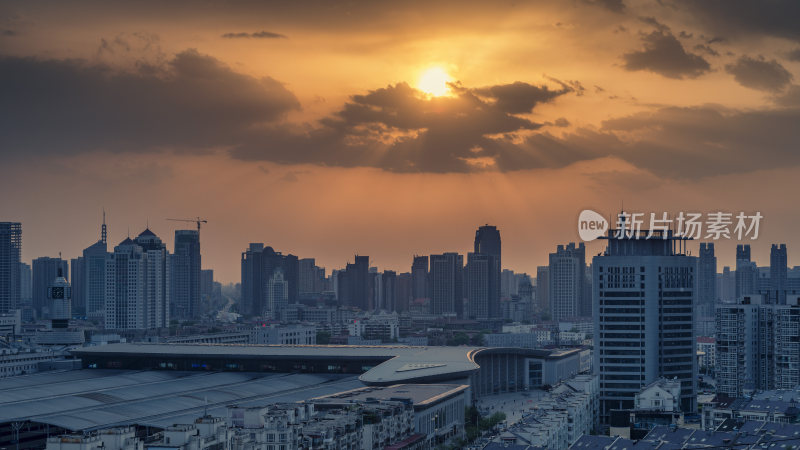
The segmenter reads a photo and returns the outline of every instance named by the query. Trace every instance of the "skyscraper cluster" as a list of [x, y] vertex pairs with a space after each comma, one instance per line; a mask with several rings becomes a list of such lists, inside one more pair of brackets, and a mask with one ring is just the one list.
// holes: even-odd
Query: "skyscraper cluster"
[[64, 306], [56, 306], [49, 294], [55, 279], [71, 280], [70, 314], [88, 318], [109, 329], [148, 329], [168, 326], [171, 319], [193, 319], [201, 315], [201, 266], [199, 230], [176, 230], [174, 253], [170, 253], [160, 238], [148, 228], [134, 239], [126, 238], [110, 252], [108, 248], [108, 232], [104, 217], [99, 240], [83, 250], [81, 255], [69, 261], [60, 257], [41, 257], [33, 259], [31, 267], [21, 262], [21, 224], [8, 222], [0, 223], [0, 313], [21, 308], [24, 320], [39, 319], [51, 319], [56, 315], [63, 315]]

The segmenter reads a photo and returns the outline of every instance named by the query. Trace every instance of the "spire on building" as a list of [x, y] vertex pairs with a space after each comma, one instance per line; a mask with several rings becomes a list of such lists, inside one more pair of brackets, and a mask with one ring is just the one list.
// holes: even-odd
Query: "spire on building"
[[108, 243], [107, 242], [107, 234], [106, 215], [104, 207], [102, 211], [103, 213], [103, 220], [101, 228], [101, 242], [104, 244]]

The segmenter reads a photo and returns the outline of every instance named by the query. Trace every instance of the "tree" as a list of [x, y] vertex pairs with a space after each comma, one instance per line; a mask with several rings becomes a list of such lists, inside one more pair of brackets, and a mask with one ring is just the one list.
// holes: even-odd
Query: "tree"
[[323, 331], [318, 331], [316, 335], [316, 343], [319, 345], [328, 345], [330, 342], [331, 335], [329, 332]]

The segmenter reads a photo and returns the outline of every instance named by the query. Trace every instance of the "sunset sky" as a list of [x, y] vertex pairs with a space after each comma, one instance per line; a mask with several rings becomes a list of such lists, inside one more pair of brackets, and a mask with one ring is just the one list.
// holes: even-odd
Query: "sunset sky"
[[[752, 243], [755, 260], [768, 266], [770, 243], [787, 242], [790, 266], [800, 263], [798, 184], [800, 173], [800, 3], [795, 0], [752, 0], [320, 1], [133, 2], [83, 1], [0, 2], [0, 220], [23, 222], [23, 260], [59, 254], [71, 259], [98, 238], [102, 207], [107, 209], [111, 245], [149, 226], [171, 246], [177, 224], [165, 218], [201, 216], [209, 220], [201, 231], [203, 267], [214, 269], [220, 282], [240, 281], [239, 256], [249, 242], [263, 242], [285, 253], [314, 258], [330, 271], [352, 261], [354, 253], [367, 254], [379, 268], [408, 271], [413, 254], [470, 251], [476, 227], [489, 222], [502, 230], [504, 268], [533, 273], [557, 244], [577, 241], [577, 215], [587, 207], [607, 215], [620, 209], [644, 212], [762, 212], [761, 235]], [[718, 241], [719, 269], [731, 264], [737, 240]], [[593, 242], [589, 254], [599, 252], [602, 244]]]

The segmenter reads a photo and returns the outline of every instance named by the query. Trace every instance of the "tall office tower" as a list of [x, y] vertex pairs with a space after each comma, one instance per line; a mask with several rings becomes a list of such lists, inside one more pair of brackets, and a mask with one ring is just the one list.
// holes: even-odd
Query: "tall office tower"
[[685, 412], [694, 412], [696, 408], [696, 380], [697, 368], [693, 327], [693, 306], [695, 298], [695, 285], [696, 257], [685, 256], [683, 241], [673, 236], [671, 231], [654, 230], [652, 238], [647, 239], [647, 230], [631, 233], [626, 229], [624, 233], [611, 229], [605, 238], [608, 242], [605, 252], [593, 258], [594, 336], [594, 367], [600, 378], [600, 408], [602, 420], [607, 424], [610, 410], [633, 408], [635, 395], [641, 387], [662, 377], [679, 380], [681, 384], [680, 407]]
[[754, 389], [759, 385], [764, 385], [759, 378], [759, 353], [760, 324], [759, 316], [762, 312], [760, 295], [745, 296], [736, 304], [721, 304], [716, 306], [715, 320], [716, 324], [716, 361], [715, 365], [716, 387], [716, 393], [734, 397], [741, 397], [746, 389]]
[[741, 244], [737, 245], [736, 252], [736, 260], [742, 260], [751, 261], [751, 249], [749, 244]]
[[414, 255], [411, 271], [412, 281], [412, 300], [430, 297], [429, 280], [429, 260], [428, 256], [418, 256]]
[[355, 263], [347, 263], [345, 270], [338, 272], [338, 291], [337, 296], [341, 305], [348, 306], [353, 306], [365, 311], [371, 310], [373, 306], [373, 292], [372, 285], [374, 284], [369, 272], [369, 256], [363, 256], [355, 255]]
[[73, 294], [72, 307], [74, 313], [98, 319], [104, 317], [105, 279], [105, 266], [108, 255], [107, 242], [107, 230], [104, 213], [101, 228], [100, 239], [95, 243], [84, 249], [81, 256], [72, 260], [71, 264], [72, 274], [72, 290]]
[[264, 243], [250, 243], [248, 249], [242, 253], [241, 260], [241, 278], [242, 292], [240, 313], [246, 316], [259, 316], [263, 310], [262, 295], [264, 282], [263, 277], [263, 266], [262, 262], [264, 249]]
[[489, 256], [489, 266], [488, 289], [489, 294], [488, 303], [488, 318], [498, 318], [502, 317], [502, 312], [500, 306], [500, 281], [502, 265], [501, 260], [501, 239], [499, 230], [495, 226], [485, 225], [477, 228], [474, 243], [474, 253], [484, 254]]
[[151, 230], [146, 229], [134, 240], [127, 238], [114, 248], [114, 252], [109, 254], [106, 260], [105, 325], [106, 329], [155, 329], [169, 326], [171, 289], [170, 285], [171, 271], [170, 256], [163, 242]]
[[585, 247], [582, 242], [577, 247], [573, 242], [566, 246], [558, 245], [556, 252], [549, 255], [549, 284], [550, 308], [552, 320], [557, 322], [581, 316], [583, 311], [581, 307], [584, 303], [584, 289], [586, 265], [585, 260]]
[[0, 313], [6, 313], [18, 308], [20, 304], [20, 298], [21, 294], [20, 287], [20, 274], [22, 231], [20, 222], [0, 222]]
[[389, 312], [395, 312], [398, 310], [397, 291], [397, 275], [395, 271], [385, 270], [381, 275], [381, 286], [382, 308]]
[[430, 309], [431, 314], [440, 315], [454, 315], [462, 318], [463, 312], [463, 256], [456, 253], [445, 253], [430, 256], [430, 268], [429, 279], [431, 295]]
[[317, 276], [317, 268], [314, 258], [304, 258], [299, 260], [298, 266], [299, 270], [299, 293], [303, 294], [320, 293], [317, 289], [318, 282], [316, 282]]
[[242, 253], [241, 261], [242, 297], [241, 313], [247, 316], [260, 316], [266, 311], [267, 295], [267, 284], [274, 274], [276, 269], [281, 269], [283, 273], [283, 279], [287, 284], [288, 294], [287, 299], [288, 303], [296, 303], [299, 293], [299, 261], [297, 257], [291, 254], [285, 255], [275, 251], [272, 247], [265, 247], [263, 243], [251, 243], [246, 251]]
[[209, 299], [213, 296], [214, 286], [214, 271], [211, 269], [202, 269], [200, 276], [201, 281], [200, 292], [201, 298], [205, 299]]
[[397, 288], [396, 290], [397, 294], [396, 312], [400, 313], [408, 311], [410, 303], [412, 299], [412, 293], [413, 279], [410, 272], [404, 272], [397, 275], [397, 281], [396, 279]]
[[170, 316], [174, 319], [191, 319], [199, 317], [201, 310], [201, 282], [200, 278], [201, 262], [200, 240], [198, 230], [175, 230], [174, 249], [172, 260], [171, 307]]
[[262, 315], [267, 318], [272, 319], [282, 319], [284, 310], [288, 304], [288, 282], [284, 279], [282, 267], [277, 267], [267, 282], [266, 291], [265, 311]]
[[736, 254], [735, 293], [735, 298], [738, 299], [744, 296], [758, 294], [758, 268], [755, 263], [751, 261], [751, 256], [750, 245], [737, 245]]
[[18, 307], [23, 310], [23, 320], [27, 321], [32, 320], [32, 274], [31, 265], [24, 263], [19, 263], [20, 281], [19, 287], [20, 291], [20, 300], [18, 304]]
[[696, 317], [710, 317], [714, 315], [714, 306], [716, 299], [716, 291], [717, 261], [713, 243], [700, 243], [699, 249], [697, 275], [697, 294]]
[[70, 269], [73, 281], [71, 288], [72, 295], [71, 304], [71, 310], [77, 315], [81, 316], [85, 315], [86, 308], [85, 299], [85, 277], [83, 259], [82, 257], [70, 259]]
[[542, 314], [549, 316], [550, 314], [550, 305], [549, 282], [549, 266], [538, 266], [537, 269], [536, 283], [535, 287], [536, 291], [536, 296], [537, 310]]
[[32, 296], [34, 312], [37, 318], [45, 319], [49, 318], [50, 308], [47, 296], [48, 289], [51, 283], [57, 276], [60, 270], [64, 274], [66, 279], [69, 279], [69, 262], [60, 258], [44, 257], [33, 259], [32, 268]]
[[771, 301], [775, 304], [786, 304], [787, 278], [787, 249], [786, 244], [773, 244], [771, 248], [769, 278], [770, 276], [770, 291]]
[[467, 301], [467, 317], [471, 319], [485, 320], [489, 318], [490, 284], [489, 278], [492, 266], [492, 257], [482, 253], [468, 253], [466, 266], [464, 270], [465, 289], [464, 296]]
[[533, 317], [534, 307], [534, 289], [530, 277], [523, 277], [519, 283], [518, 288], [518, 294], [521, 302], [524, 302], [525, 306], [524, 315], [524, 320], [530, 321]]
[[724, 303], [733, 303], [735, 300], [736, 285], [735, 272], [731, 270], [729, 266], [724, 266], [722, 273], [717, 275], [717, 301]]

